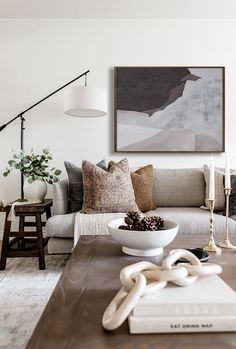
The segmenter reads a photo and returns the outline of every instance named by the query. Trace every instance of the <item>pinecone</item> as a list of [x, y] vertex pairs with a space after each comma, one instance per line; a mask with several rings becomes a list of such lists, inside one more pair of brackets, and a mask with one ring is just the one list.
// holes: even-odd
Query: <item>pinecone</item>
[[139, 213], [137, 212], [128, 212], [124, 220], [126, 224], [127, 225], [123, 225], [119, 226], [119, 229], [127, 230], [142, 231], [153, 231], [164, 230], [164, 219], [160, 217], [156, 216], [141, 217]]
[[129, 227], [130, 226], [125, 225], [121, 225], [120, 224], [119, 229], [126, 230], [130, 230]]
[[133, 224], [133, 220], [129, 217], [127, 215], [124, 219], [125, 223], [128, 225], [132, 225]]
[[135, 211], [130, 211], [132, 212], [128, 212], [126, 216], [132, 221], [132, 224], [134, 224], [134, 223], [139, 221], [140, 219], [141, 218], [139, 213]]

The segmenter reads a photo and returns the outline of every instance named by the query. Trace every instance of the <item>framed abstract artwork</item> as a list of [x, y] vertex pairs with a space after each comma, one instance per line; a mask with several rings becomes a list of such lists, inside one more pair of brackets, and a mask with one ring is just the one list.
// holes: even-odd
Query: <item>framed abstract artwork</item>
[[224, 109], [225, 71], [224, 67], [115, 67], [115, 125], [114, 129], [115, 151], [120, 152], [224, 152], [225, 113]]

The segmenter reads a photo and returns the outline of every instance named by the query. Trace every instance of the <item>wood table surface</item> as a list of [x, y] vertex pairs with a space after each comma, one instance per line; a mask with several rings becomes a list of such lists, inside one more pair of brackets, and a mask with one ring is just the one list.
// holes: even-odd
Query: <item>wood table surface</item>
[[[137, 349], [207, 349], [212, 348], [217, 349], [236, 348], [236, 333], [195, 333], [173, 334], [152, 334], [130, 335], [127, 320], [117, 331], [109, 332], [104, 330], [101, 323], [103, 314], [107, 306], [120, 288], [119, 273], [123, 267], [142, 260], [148, 260], [160, 264], [163, 256], [147, 258], [129, 256], [122, 253], [120, 246], [108, 236], [82, 236], [71, 256], [46, 307], [36, 327], [26, 349], [99, 349], [114, 348]], [[223, 272], [221, 276], [230, 286], [236, 290], [236, 250], [223, 250], [221, 255], [211, 254], [210, 261], [220, 264], [223, 268]], [[170, 249], [185, 247], [202, 247], [208, 240], [206, 236], [179, 236], [163, 251], [165, 256]], [[235, 244], [236, 239], [232, 239]]]

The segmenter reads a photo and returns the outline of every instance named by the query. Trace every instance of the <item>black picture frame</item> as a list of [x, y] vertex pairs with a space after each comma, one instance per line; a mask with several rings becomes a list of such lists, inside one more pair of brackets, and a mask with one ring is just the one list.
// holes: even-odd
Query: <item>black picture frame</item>
[[[124, 153], [220, 153], [225, 151], [225, 66], [183, 66], [131, 67], [114, 67], [114, 151]], [[162, 129], [155, 126], [162, 123], [166, 126]], [[189, 125], [198, 125], [195, 129], [188, 128]], [[142, 141], [132, 141], [140, 136]], [[186, 128], [182, 127], [186, 121]], [[158, 135], [154, 132], [158, 128]], [[189, 108], [193, 108], [192, 114]], [[144, 138], [146, 134], [151, 135]], [[151, 119], [154, 114], [155, 118]], [[150, 127], [153, 123], [154, 127]]]

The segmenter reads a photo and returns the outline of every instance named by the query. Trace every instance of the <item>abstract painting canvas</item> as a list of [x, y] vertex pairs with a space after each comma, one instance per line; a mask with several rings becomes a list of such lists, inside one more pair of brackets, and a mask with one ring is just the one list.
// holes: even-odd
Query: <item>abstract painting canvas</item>
[[224, 67], [115, 67], [115, 151], [122, 152], [224, 152]]

